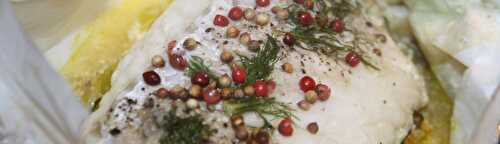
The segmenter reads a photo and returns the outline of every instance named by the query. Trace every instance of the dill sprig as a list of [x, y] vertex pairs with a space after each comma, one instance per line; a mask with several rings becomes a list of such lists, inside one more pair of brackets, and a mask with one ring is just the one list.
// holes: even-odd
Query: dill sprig
[[210, 78], [214, 79], [217, 77], [204, 62], [202, 58], [197, 56], [192, 56], [190, 60], [189, 61], [188, 66], [186, 70], [186, 75], [190, 77], [192, 77], [195, 73], [200, 72], [206, 72], [209, 76]]
[[[326, 17], [335, 16], [336, 18], [340, 18], [342, 19], [351, 13], [355, 10], [356, 6], [347, 0], [315, 0], [316, 4], [314, 10], [312, 10], [316, 15], [317, 16], [321, 16]], [[289, 15], [288, 19], [293, 25], [297, 26], [298, 21], [297, 16], [298, 12], [303, 11], [310, 11], [302, 6], [302, 5], [294, 3], [293, 3], [285, 7], [289, 10]]]
[[[332, 54], [336, 51], [348, 51], [353, 49], [353, 47], [344, 44], [334, 35], [338, 35], [333, 32], [327, 27], [320, 26], [316, 23], [310, 26], [304, 27], [298, 24], [297, 14], [301, 11], [308, 11], [303, 6], [296, 4], [291, 4], [288, 8], [290, 13], [289, 18], [289, 22], [296, 27], [290, 32], [298, 42], [302, 44], [300, 47], [304, 49], [322, 53], [328, 55]], [[328, 15], [332, 15], [343, 18], [349, 13], [351, 9], [348, 3], [343, 0], [339, 4], [343, 5], [337, 5], [337, 2], [325, 0], [317, 0], [316, 2], [318, 4], [315, 10], [316, 14], [316, 17], [328, 17]]]
[[[224, 101], [223, 108], [225, 112], [231, 115], [239, 115], [250, 112], [256, 112], [259, 116], [264, 122], [263, 128], [270, 130], [274, 130], [274, 128], [270, 121], [264, 116], [266, 115], [271, 116], [275, 118], [287, 118], [292, 117], [298, 119], [295, 115], [292, 114], [292, 109], [285, 104], [277, 101], [273, 98], [264, 98], [252, 97], [246, 96], [248, 97], [236, 98]], [[278, 44], [276, 39], [269, 35], [267, 35], [267, 39], [264, 45], [260, 50], [254, 57], [250, 58], [244, 55], [239, 54], [240, 60], [246, 71], [247, 75], [245, 83], [238, 87], [243, 87], [251, 84], [258, 80], [268, 79], [272, 73], [274, 68], [275, 63], [279, 60], [279, 56], [278, 56], [280, 48]]]
[[279, 56], [278, 55], [280, 47], [278, 45], [276, 41], [276, 39], [269, 35], [267, 35], [267, 40], [265, 43], [264, 48], [259, 51], [256, 56], [250, 58], [246, 56], [240, 54], [240, 60], [244, 67], [246, 71], [247, 75], [245, 83], [240, 86], [245, 86], [249, 85], [253, 83], [257, 80], [266, 79], [270, 76], [274, 68], [274, 64], [279, 60]]
[[[298, 46], [305, 50], [321, 53], [327, 55], [333, 54], [338, 51], [346, 52], [355, 50], [356, 46], [352, 46], [343, 44], [339, 39], [337, 39], [331, 31], [327, 29], [317, 27], [316, 25], [311, 27], [296, 27], [291, 33], [297, 41], [302, 44]], [[360, 56], [362, 63], [376, 70], [381, 70], [376, 65], [371, 62], [366, 58], [362, 56]], [[277, 33], [285, 33], [276, 30]]]
[[307, 11], [307, 9], [306, 9], [300, 5], [294, 3], [290, 5], [287, 8], [289, 12], [288, 21], [289, 21], [291, 25], [295, 26], [299, 26], [298, 24], [298, 20], [297, 16], [300, 11]]
[[325, 28], [321, 28], [317, 26], [314, 26], [310, 27], [296, 27], [291, 33], [294, 37], [296, 40], [305, 45], [306, 46], [300, 45], [298, 45], [302, 48], [306, 50], [309, 50], [322, 53], [328, 55], [332, 54], [337, 51], [348, 51], [353, 49], [353, 47], [348, 45], [344, 45], [335, 35], [331, 30]]
[[[337, 52], [343, 52], [356, 51], [355, 49], [360, 48], [356, 45], [352, 45], [346, 44], [339, 39], [338, 34], [333, 32], [329, 27], [325, 26], [320, 26], [317, 22], [309, 26], [305, 27], [298, 24], [297, 14], [301, 11], [309, 11], [301, 5], [296, 4], [292, 4], [286, 8], [290, 11], [289, 20], [290, 24], [294, 27], [290, 33], [296, 40], [298, 44], [297, 46], [303, 49], [327, 55], [331, 55]], [[333, 0], [316, 0], [317, 5], [313, 11], [318, 19], [322, 17], [327, 19], [333, 17], [342, 19], [352, 12], [356, 8], [353, 4], [346, 0], [335, 1]], [[377, 66], [361, 55], [362, 63], [376, 70], [380, 70]], [[283, 35], [287, 32], [277, 30], [272, 31], [274, 32]], [[351, 30], [346, 29], [347, 32]]]
[[270, 98], [248, 97], [242, 97], [224, 101], [223, 106], [224, 111], [232, 115], [239, 115], [250, 112], [254, 112], [258, 114], [264, 121], [264, 128], [275, 129], [265, 116], [266, 115], [271, 116], [276, 119], [285, 118], [292, 118], [299, 119], [292, 113], [293, 109], [292, 109], [284, 103], [279, 102], [274, 98]]
[[337, 17], [342, 18], [353, 12], [352, 11], [357, 7], [347, 0], [342, 0], [338, 1], [334, 0], [317, 0], [316, 2], [319, 4], [318, 7], [319, 14], [326, 16], [329, 15], [333, 15]]
[[269, 115], [270, 115], [276, 118], [281, 118], [296, 117], [291, 113], [292, 109], [285, 104], [286, 103], [279, 102], [274, 98], [263, 98], [253, 97], [247, 96], [249, 97], [237, 98], [236, 98], [229, 100], [224, 101], [223, 107], [224, 111], [229, 113], [232, 114], [237, 114], [237, 115], [249, 112], [255, 112], [260, 114]]
[[361, 57], [361, 62], [366, 65], [376, 70], [380, 70], [381, 69], [374, 64], [362, 56]]
[[185, 118], [180, 118], [175, 115], [175, 110], [171, 110], [164, 118], [159, 124], [159, 126], [162, 130], [164, 132], [159, 141], [162, 144], [190, 144], [201, 143], [203, 139], [208, 138], [213, 132], [210, 127], [204, 124], [202, 118], [198, 115]]

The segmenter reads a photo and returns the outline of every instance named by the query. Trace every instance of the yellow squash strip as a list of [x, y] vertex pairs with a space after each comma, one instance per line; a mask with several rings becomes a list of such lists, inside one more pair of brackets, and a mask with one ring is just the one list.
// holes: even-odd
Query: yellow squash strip
[[119, 61], [127, 52], [134, 42], [141, 38], [158, 16], [160, 16], [165, 9], [171, 2], [171, 0], [124, 0], [101, 15], [81, 32], [77, 35], [73, 44], [74, 50], [68, 62], [62, 67], [61, 72], [67, 81], [69, 81], [76, 94], [81, 97], [82, 102], [88, 106], [94, 101], [103, 95], [110, 87], [111, 76]]

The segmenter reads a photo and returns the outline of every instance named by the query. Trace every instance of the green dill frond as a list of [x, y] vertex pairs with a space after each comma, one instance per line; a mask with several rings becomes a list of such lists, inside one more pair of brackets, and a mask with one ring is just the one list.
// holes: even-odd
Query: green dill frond
[[245, 83], [241, 86], [246, 86], [251, 84], [255, 82], [257, 80], [263, 79], [267, 79], [271, 74], [274, 68], [274, 64], [279, 60], [279, 56], [278, 55], [280, 48], [277, 43], [276, 39], [269, 35], [267, 35], [267, 40], [265, 43], [264, 48], [263, 48], [258, 52], [256, 56], [251, 58], [241, 55], [239, 55], [241, 60], [240, 60], [243, 65], [244, 66], [247, 73], [247, 77]]
[[363, 57], [361, 57], [361, 62], [370, 67], [376, 70], [380, 70], [381, 69], [374, 64], [370, 62], [370, 61]]
[[[341, 45], [339, 40], [334, 36], [337, 35], [327, 27], [321, 27], [316, 24], [306, 27], [304, 27], [298, 24], [297, 15], [300, 11], [309, 11], [302, 6], [297, 4], [291, 4], [288, 8], [290, 13], [289, 17], [289, 21], [295, 28], [290, 32], [298, 42], [307, 45], [305, 46], [299, 45], [303, 49], [317, 52], [329, 55], [337, 51], [347, 51], [353, 49], [346, 45]], [[318, 15], [326, 16], [331, 15], [335, 15], [332, 10], [343, 5], [332, 5], [337, 2], [325, 0], [317, 0], [318, 6], [316, 9]], [[350, 4], [343, 1], [340, 3]], [[318, 35], [323, 35], [320, 37], [316, 36]], [[346, 9], [345, 7], [340, 9]]]
[[[297, 46], [305, 50], [307, 50], [322, 54], [329, 55], [335, 54], [337, 52], [342, 52], [357, 51], [355, 50], [360, 47], [345, 44], [337, 38], [338, 34], [334, 32], [328, 27], [323, 26], [319, 26], [319, 24], [315, 23], [309, 26], [305, 27], [298, 24], [297, 14], [301, 11], [312, 11], [307, 9], [306, 9], [301, 5], [293, 3], [288, 6], [287, 8], [290, 14], [288, 20], [290, 24], [294, 27], [293, 30], [289, 32], [295, 38], [297, 42]], [[355, 4], [348, 0], [314, 0], [317, 4], [315, 8], [311, 13], [315, 13], [317, 17], [338, 18], [342, 19], [353, 12], [356, 8]], [[361, 59], [364, 64], [376, 70], [380, 69], [376, 66], [366, 58], [362, 57]], [[278, 33], [284, 36], [285, 32], [277, 30], [273, 30], [273, 33]]]
[[189, 77], [193, 76], [195, 73], [200, 72], [206, 72], [209, 76], [211, 78], [216, 78], [216, 76], [209, 68], [204, 62], [202, 58], [197, 56], [192, 56], [189, 62], [188, 66], [186, 70], [186, 75]]
[[323, 8], [322, 8], [320, 12], [325, 15], [333, 15], [340, 18], [344, 18], [345, 17], [353, 11], [356, 7], [355, 5], [348, 0], [342, 0], [338, 1], [334, 0], [318, 0], [318, 1]]
[[298, 23], [298, 21], [297, 16], [300, 11], [307, 11], [306, 9], [301, 6], [297, 4], [293, 3], [294, 4], [289, 5], [287, 8], [289, 12], [288, 21], [289, 19], [290, 24], [292, 24], [294, 26], [299, 26]]
[[249, 112], [255, 112], [260, 115], [265, 119], [262, 115], [267, 115], [272, 116], [275, 118], [293, 118], [298, 119], [292, 112], [293, 110], [284, 103], [276, 101], [276, 99], [274, 98], [268, 98], [248, 97], [245, 97], [241, 98], [237, 98], [229, 100], [224, 101], [223, 106], [224, 111], [232, 115], [240, 115]]
[[[340, 41], [336, 38], [331, 30], [314, 26], [312, 27], [306, 27], [308, 28], [300, 27], [296, 27], [291, 33], [297, 40], [297, 41], [302, 43], [306, 45], [306, 48], [301, 45], [298, 45], [304, 49], [319, 52], [324, 54], [329, 55], [336, 51], [347, 51], [352, 50], [352, 47], [351, 47], [347, 45], [342, 45]], [[320, 35], [322, 36], [317, 36]]]
[[175, 110], [171, 110], [158, 125], [162, 130], [164, 132], [159, 141], [160, 144], [192, 144], [201, 143], [203, 139], [207, 139], [213, 132], [210, 127], [204, 124], [202, 118], [199, 116], [193, 116], [185, 118], [180, 118], [175, 115]]

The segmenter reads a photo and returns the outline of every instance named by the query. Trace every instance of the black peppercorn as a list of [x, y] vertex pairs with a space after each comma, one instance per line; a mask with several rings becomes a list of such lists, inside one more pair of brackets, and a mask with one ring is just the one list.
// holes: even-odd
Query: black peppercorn
[[109, 131], [109, 132], [112, 136], [116, 136], [120, 134], [121, 132], [121, 130], [117, 128], [114, 128]]

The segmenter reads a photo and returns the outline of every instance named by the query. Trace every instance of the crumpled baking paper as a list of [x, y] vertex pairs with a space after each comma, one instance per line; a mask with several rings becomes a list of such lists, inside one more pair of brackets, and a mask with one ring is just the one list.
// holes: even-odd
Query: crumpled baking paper
[[[497, 140], [494, 133], [495, 128], [492, 124], [500, 122], [499, 107], [500, 96], [492, 97], [500, 82], [500, 0], [385, 0], [389, 4], [395, 4], [403, 2], [406, 6], [387, 7], [386, 12], [389, 23], [389, 27], [401, 35], [414, 35], [434, 71], [449, 95], [453, 97], [455, 102], [454, 117], [456, 128], [453, 132], [452, 143], [456, 144], [465, 143], [491, 143]], [[52, 70], [43, 57], [22, 34], [14, 19], [6, 1], [0, 1], [0, 31], [1, 52], [0, 58], [0, 143], [78, 143], [78, 127], [88, 112], [79, 103], [77, 99], [71, 92], [67, 84]], [[62, 25], [56, 20], [71, 17], [71, 11], [66, 8], [67, 14], [54, 11], [45, 14], [53, 17], [56, 21], [45, 21], [29, 16], [38, 11], [32, 10], [45, 2], [41, 1], [28, 9], [16, 8], [20, 20], [35, 42], [43, 51], [58, 41], [73, 28], [80, 24], [77, 18], [73, 24]], [[65, 25], [68, 29], [54, 29]], [[94, 11], [90, 12], [98, 12], [99, 8]]]
[[11, 1], [12, 7], [15, 12], [15, 14], [26, 33], [37, 46], [40, 50], [45, 51], [51, 48], [56, 44], [60, 42], [62, 38], [77, 29], [94, 20], [97, 15], [101, 13], [115, 3], [119, 2], [121, 0], [2, 0], [5, 1]]
[[73, 95], [69, 86], [52, 68], [45, 59], [41, 53], [27, 38], [14, 18], [13, 13], [8, 1], [2, 0], [0, 3], [0, 103], [0, 144], [77, 144], [82, 142], [79, 137], [80, 126], [88, 112], [80, 103], [75, 95]]
[[[495, 0], [407, 0], [403, 1], [405, 5], [388, 6], [385, 12], [387, 20], [389, 21], [389, 28], [401, 36], [414, 36], [426, 58], [430, 64], [432, 69], [449, 95], [454, 99], [454, 115], [453, 119], [455, 128], [452, 133], [451, 143], [455, 144], [468, 143], [477, 143], [479, 139], [486, 140], [491, 144], [498, 140], [495, 135], [490, 133], [488, 138], [483, 135], [476, 134], [475, 139], [473, 134], [485, 131], [490, 131], [495, 129], [495, 122], [490, 120], [490, 128], [478, 127], [480, 122], [488, 118], [482, 118], [498, 113], [500, 109], [494, 109], [486, 111], [490, 102], [490, 108], [495, 106], [492, 97], [499, 86], [500, 82], [500, 1]], [[500, 124], [500, 115], [497, 114], [494, 118]], [[487, 125], [482, 122], [481, 125]], [[498, 101], [499, 97], [494, 100]]]

